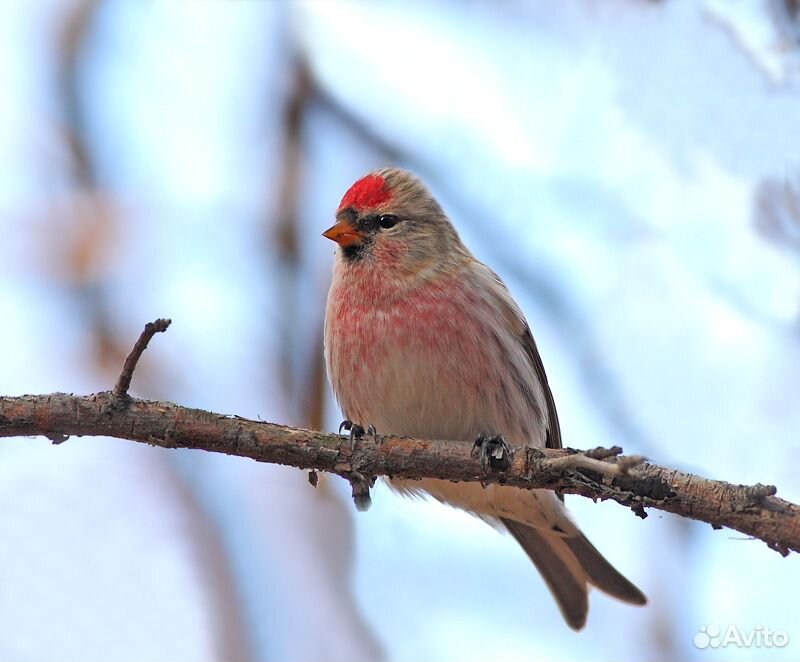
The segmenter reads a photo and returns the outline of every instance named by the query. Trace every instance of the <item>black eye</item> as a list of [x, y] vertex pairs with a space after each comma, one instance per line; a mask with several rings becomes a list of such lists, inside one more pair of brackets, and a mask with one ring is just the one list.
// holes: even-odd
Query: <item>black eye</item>
[[388, 229], [396, 225], [399, 220], [397, 216], [390, 214], [384, 214], [379, 216], [378, 221], [380, 227], [384, 229]]

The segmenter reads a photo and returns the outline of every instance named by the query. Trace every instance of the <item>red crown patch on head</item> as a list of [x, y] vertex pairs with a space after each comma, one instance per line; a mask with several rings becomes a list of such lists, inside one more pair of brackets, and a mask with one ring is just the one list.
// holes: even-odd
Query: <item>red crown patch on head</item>
[[378, 175], [367, 175], [353, 184], [344, 195], [338, 208], [353, 207], [358, 209], [371, 208], [377, 206], [391, 198], [391, 193], [387, 187], [383, 178]]

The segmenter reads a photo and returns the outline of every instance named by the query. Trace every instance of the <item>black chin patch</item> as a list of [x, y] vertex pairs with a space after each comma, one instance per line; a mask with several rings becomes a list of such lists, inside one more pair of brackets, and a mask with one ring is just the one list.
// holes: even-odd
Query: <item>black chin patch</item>
[[360, 242], [341, 248], [342, 254], [345, 261], [350, 263], [359, 261], [365, 256], [369, 241], [365, 239]]

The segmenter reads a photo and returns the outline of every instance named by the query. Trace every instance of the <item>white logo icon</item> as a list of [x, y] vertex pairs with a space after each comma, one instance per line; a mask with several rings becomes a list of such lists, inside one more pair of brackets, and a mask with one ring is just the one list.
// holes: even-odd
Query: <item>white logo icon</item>
[[719, 626], [715, 624], [711, 624], [707, 626], [701, 626], [698, 633], [694, 637], [693, 642], [696, 648], [701, 649], [705, 649], [710, 646], [713, 648], [717, 648], [720, 644], [719, 638], [720, 630]]

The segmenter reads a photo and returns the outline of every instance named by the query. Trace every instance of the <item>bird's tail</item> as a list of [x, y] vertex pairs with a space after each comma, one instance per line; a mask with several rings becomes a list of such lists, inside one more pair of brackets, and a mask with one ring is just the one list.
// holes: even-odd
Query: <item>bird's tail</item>
[[588, 589], [590, 584], [618, 599], [631, 604], [642, 605], [646, 603], [646, 598], [640, 590], [616, 570], [589, 541], [582, 533], [564, 535], [541, 528], [534, 527], [503, 517], [502, 522], [525, 551], [538, 569], [556, 600], [565, 619], [571, 628], [578, 630], [584, 626], [588, 611]]

